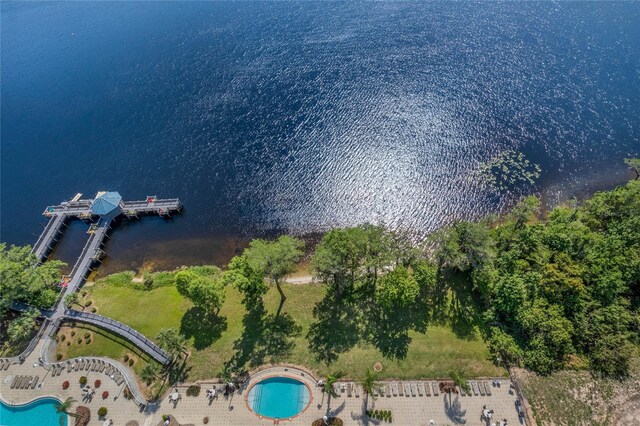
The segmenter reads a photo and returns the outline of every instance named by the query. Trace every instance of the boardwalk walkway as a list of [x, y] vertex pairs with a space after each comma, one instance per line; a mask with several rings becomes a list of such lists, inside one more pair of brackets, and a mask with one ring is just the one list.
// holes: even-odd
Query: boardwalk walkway
[[156, 344], [134, 329], [126, 325], [112, 319], [99, 315], [91, 313], [67, 309], [64, 314], [60, 319], [64, 321], [75, 321], [93, 325], [106, 330], [112, 333], [120, 336], [124, 338], [141, 349], [161, 364], [166, 364], [170, 362], [170, 357], [160, 348]]
[[[42, 214], [50, 219], [32, 250], [40, 264], [44, 262], [64, 231], [67, 221], [74, 219], [88, 220], [91, 224], [88, 231], [89, 237], [69, 276], [63, 278], [62, 285], [64, 289], [54, 307], [49, 310], [41, 310], [41, 314], [46, 320], [45, 331], [48, 336], [53, 336], [61, 322], [69, 320], [87, 323], [107, 330], [126, 339], [147, 353], [154, 359], [163, 364], [170, 363], [170, 358], [155, 343], [130, 327], [108, 318], [98, 315], [66, 309], [63, 302], [65, 297], [74, 293], [83, 285], [87, 277], [97, 263], [99, 263], [103, 254], [103, 246], [112, 225], [117, 217], [122, 216], [136, 218], [142, 215], [153, 214], [168, 216], [181, 210], [182, 206], [179, 199], [158, 199], [152, 195], [141, 201], [123, 201], [118, 192], [99, 192], [94, 199], [81, 199], [82, 194], [77, 194], [72, 200], [63, 202], [58, 205], [48, 206]], [[17, 303], [11, 307], [18, 310], [26, 310], [28, 305]]]

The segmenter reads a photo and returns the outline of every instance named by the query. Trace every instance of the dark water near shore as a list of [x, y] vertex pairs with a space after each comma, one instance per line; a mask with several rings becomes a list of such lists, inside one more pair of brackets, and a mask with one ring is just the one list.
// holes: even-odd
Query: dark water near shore
[[[152, 195], [182, 198], [185, 214], [170, 221], [149, 217], [135, 223], [121, 225], [111, 236], [105, 271], [142, 266], [167, 267], [188, 263], [223, 262], [250, 238], [277, 232], [309, 233], [369, 221], [413, 230], [418, 237], [457, 219], [471, 219], [509, 208], [524, 193], [540, 193], [550, 202], [624, 181], [629, 176], [621, 159], [640, 154], [640, 2], [524, 3], [151, 3], [5, 3], [1, 3], [1, 240], [17, 244], [33, 243], [41, 229], [43, 208], [83, 192], [86, 196], [105, 189], [119, 191], [127, 200]], [[508, 149], [520, 152], [543, 169], [537, 184], [498, 193], [480, 185], [474, 177], [480, 165]], [[71, 262], [82, 247], [85, 224], [74, 224], [56, 255]]]

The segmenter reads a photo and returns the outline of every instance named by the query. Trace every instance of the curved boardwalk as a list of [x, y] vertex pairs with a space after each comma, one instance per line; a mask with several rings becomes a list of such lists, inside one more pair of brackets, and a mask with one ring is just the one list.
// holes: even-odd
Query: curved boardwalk
[[112, 319], [99, 315], [91, 313], [72, 310], [65, 310], [64, 314], [59, 318], [64, 321], [71, 321], [80, 322], [93, 325], [108, 331], [124, 338], [139, 348], [144, 351], [161, 364], [166, 364], [170, 362], [170, 357], [152, 341], [134, 329], [124, 324]]

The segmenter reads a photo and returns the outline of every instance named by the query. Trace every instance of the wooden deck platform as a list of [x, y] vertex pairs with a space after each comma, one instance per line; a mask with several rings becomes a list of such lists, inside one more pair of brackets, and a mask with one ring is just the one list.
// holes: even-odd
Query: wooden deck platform
[[[130, 327], [108, 318], [98, 315], [65, 309], [64, 304], [60, 302], [67, 296], [77, 291], [84, 283], [90, 272], [101, 260], [104, 253], [103, 247], [109, 231], [119, 216], [134, 217], [151, 214], [167, 216], [181, 211], [182, 205], [179, 199], [159, 199], [153, 195], [141, 201], [122, 201], [120, 195], [112, 192], [108, 202], [98, 198], [106, 192], [101, 192], [93, 199], [81, 199], [82, 194], [78, 194], [70, 201], [63, 202], [58, 205], [48, 206], [43, 213], [49, 221], [32, 249], [38, 263], [44, 262], [63, 233], [67, 222], [73, 219], [87, 220], [90, 222], [89, 237], [69, 276], [63, 282], [64, 289], [56, 305], [50, 310], [40, 310], [49, 321], [48, 334], [53, 334], [61, 322], [67, 320], [80, 321], [98, 326], [123, 337], [147, 353], [156, 360], [164, 364], [170, 362], [170, 358], [152, 341]], [[19, 310], [27, 309], [27, 305], [22, 304], [12, 306]], [[94, 208], [100, 203], [103, 210]]]

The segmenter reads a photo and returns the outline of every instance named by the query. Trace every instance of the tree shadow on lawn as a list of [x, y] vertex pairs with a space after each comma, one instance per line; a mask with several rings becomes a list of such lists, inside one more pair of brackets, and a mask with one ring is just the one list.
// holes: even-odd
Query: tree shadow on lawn
[[411, 340], [408, 333], [412, 330], [425, 333], [429, 322], [427, 300], [421, 299], [409, 307], [384, 309], [376, 303], [373, 291], [369, 289], [361, 289], [355, 302], [346, 297], [338, 301], [332, 292], [328, 292], [322, 300], [315, 306], [313, 311], [316, 321], [311, 324], [307, 337], [310, 351], [315, 354], [316, 359], [325, 363], [330, 364], [337, 360], [340, 354], [347, 352], [359, 343], [364, 341], [373, 345], [387, 358], [402, 359], [406, 357]]
[[324, 298], [314, 306], [313, 313], [316, 320], [310, 327], [307, 336], [310, 351], [315, 354], [317, 360], [330, 364], [336, 360], [340, 354], [350, 350], [359, 342], [361, 333], [359, 325], [359, 313], [349, 301], [345, 299], [337, 301], [333, 292], [327, 292]]
[[449, 325], [454, 333], [457, 337], [466, 340], [475, 340], [478, 336], [478, 329], [482, 330], [484, 326], [482, 319], [482, 313], [485, 309], [482, 305], [482, 298], [480, 294], [473, 289], [473, 284], [468, 273], [464, 273], [449, 271], [444, 271], [438, 280], [447, 284], [438, 286], [432, 302], [430, 304], [437, 313], [439, 322]]
[[412, 330], [422, 333], [426, 332], [428, 323], [427, 304], [425, 301], [418, 301], [409, 307], [384, 309], [376, 304], [372, 301], [365, 313], [365, 335], [368, 341], [376, 347], [386, 358], [397, 359], [402, 359], [406, 358], [409, 346], [412, 340], [407, 333]]
[[301, 333], [301, 328], [288, 313], [282, 313], [275, 315], [266, 311], [262, 303], [259, 303], [247, 311], [243, 319], [244, 330], [240, 338], [235, 341], [233, 345], [235, 352], [231, 359], [224, 363], [226, 372], [244, 373], [246, 365], [253, 368], [269, 362], [276, 362], [289, 353], [294, 345], [294, 339]]
[[226, 317], [217, 315], [198, 307], [191, 307], [184, 315], [181, 320], [180, 333], [187, 338], [194, 337], [194, 349], [201, 350], [206, 348], [221, 337], [222, 333], [227, 330], [227, 321]]

